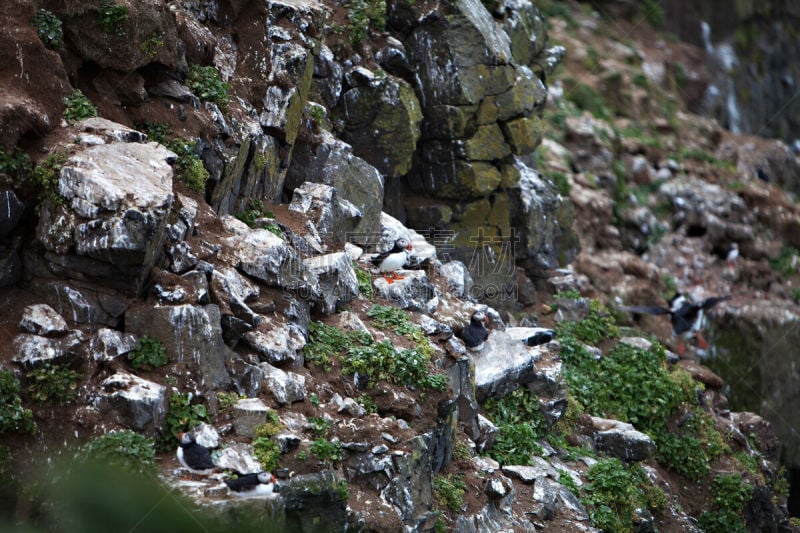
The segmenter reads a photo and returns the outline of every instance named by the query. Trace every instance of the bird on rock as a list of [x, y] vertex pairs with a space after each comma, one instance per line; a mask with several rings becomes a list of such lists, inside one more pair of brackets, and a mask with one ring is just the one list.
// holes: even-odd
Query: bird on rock
[[678, 354], [682, 356], [685, 352], [684, 338], [689, 338], [693, 336], [697, 339], [698, 345], [703, 350], [708, 349], [709, 345], [700, 332], [704, 317], [704, 311], [710, 309], [721, 302], [730, 300], [731, 296], [712, 297], [699, 302], [692, 302], [678, 291], [669, 301], [670, 308], [655, 306], [643, 306], [621, 307], [621, 311], [659, 315], [666, 314], [670, 315], [670, 319], [674, 336], [679, 338]]
[[274, 487], [277, 480], [275, 476], [269, 472], [259, 472], [261, 473], [241, 474], [235, 478], [224, 479], [224, 483], [231, 489], [231, 494], [240, 497], [244, 497], [267, 496], [273, 493]]
[[193, 474], [202, 475], [208, 475], [215, 467], [209, 449], [202, 445], [196, 442], [194, 434], [189, 432], [179, 434], [180, 442], [176, 454], [180, 463]]
[[739, 253], [738, 244], [735, 242], [733, 242], [726, 255], [726, 260], [729, 268], [731, 269], [735, 268], [736, 261], [739, 257]]
[[414, 249], [408, 239], [402, 237], [396, 240], [392, 249], [382, 253], [372, 259], [372, 263], [377, 266], [388, 283], [392, 283], [396, 280], [403, 280], [403, 276], [397, 274], [396, 271], [402, 269], [407, 260], [407, 253]]
[[466, 347], [473, 352], [478, 352], [482, 350], [485, 342], [488, 337], [489, 333], [485, 326], [488, 324], [488, 317], [484, 312], [479, 310], [474, 312], [471, 317], [469, 325], [465, 327], [462, 333], [462, 339]]

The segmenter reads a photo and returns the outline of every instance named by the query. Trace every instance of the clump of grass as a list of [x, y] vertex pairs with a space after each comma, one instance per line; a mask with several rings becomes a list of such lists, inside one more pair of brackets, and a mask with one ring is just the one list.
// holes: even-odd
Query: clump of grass
[[714, 510], [705, 512], [699, 517], [698, 524], [708, 533], [745, 533], [747, 529], [742, 516], [745, 505], [753, 497], [754, 487], [746, 482], [740, 474], [722, 474], [715, 477], [712, 483]]
[[547, 432], [548, 427], [545, 419], [539, 408], [537, 396], [526, 389], [520, 388], [499, 399], [491, 398], [485, 402], [484, 406], [489, 417], [498, 427], [500, 431], [494, 446], [488, 452], [491, 457], [502, 464], [525, 465], [532, 464], [533, 456], [542, 452], [541, 447], [536, 441], [544, 436]]

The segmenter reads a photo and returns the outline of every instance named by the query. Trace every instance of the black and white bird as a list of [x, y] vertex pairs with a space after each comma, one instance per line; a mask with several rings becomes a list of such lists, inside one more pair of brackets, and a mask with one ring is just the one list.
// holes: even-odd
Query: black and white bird
[[488, 324], [488, 317], [484, 312], [479, 310], [473, 313], [470, 320], [470, 324], [466, 326], [462, 332], [462, 339], [466, 347], [471, 351], [478, 352], [482, 350], [485, 342], [488, 337], [489, 333], [485, 326]]
[[180, 443], [176, 453], [178, 459], [181, 464], [193, 474], [202, 475], [208, 475], [215, 467], [209, 449], [202, 445], [196, 442], [194, 434], [190, 432], [178, 434], [180, 439]]
[[669, 314], [673, 333], [679, 340], [678, 353], [682, 356], [685, 352], [684, 338], [689, 338], [693, 336], [697, 339], [698, 345], [703, 350], [708, 349], [708, 344], [700, 332], [703, 325], [704, 311], [710, 309], [721, 302], [730, 300], [731, 296], [714, 297], [708, 298], [700, 302], [692, 302], [680, 293], [676, 293], [669, 301], [670, 308], [665, 308], [658, 306], [643, 306], [621, 307], [620, 310], [635, 313], [656, 314], [654, 315]]
[[400, 280], [405, 279], [395, 271], [402, 269], [408, 258], [408, 252], [414, 250], [408, 239], [401, 237], [395, 241], [393, 248], [391, 250], [381, 253], [371, 260], [374, 265], [378, 267], [380, 272], [383, 273], [384, 277], [388, 283], [392, 283], [396, 280]]
[[277, 480], [275, 476], [269, 472], [255, 473], [240, 475], [238, 477], [225, 479], [224, 482], [231, 490], [231, 494], [240, 497], [246, 497], [267, 496], [273, 493], [274, 487]]
[[735, 268], [736, 261], [739, 257], [739, 253], [738, 244], [735, 242], [733, 242], [726, 255], [726, 259], [728, 267], [732, 269]]

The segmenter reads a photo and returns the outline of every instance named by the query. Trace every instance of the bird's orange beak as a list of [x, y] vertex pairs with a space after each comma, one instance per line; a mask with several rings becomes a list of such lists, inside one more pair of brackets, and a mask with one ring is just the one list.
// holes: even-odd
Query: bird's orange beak
[[413, 249], [412, 244], [411, 246], [410, 242], [406, 249], [410, 251], [414, 250]]
[[490, 324], [489, 323], [489, 320], [488, 316], [485, 315], [483, 320], [486, 325]]

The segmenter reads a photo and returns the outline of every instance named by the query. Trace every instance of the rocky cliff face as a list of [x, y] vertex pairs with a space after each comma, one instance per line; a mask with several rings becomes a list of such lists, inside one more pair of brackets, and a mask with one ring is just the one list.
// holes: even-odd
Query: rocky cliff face
[[[250, 520], [296, 531], [698, 530], [715, 528], [789, 531], [784, 475], [774, 463], [780, 456], [795, 468], [790, 419], [770, 423], [757, 414], [729, 411], [721, 378], [692, 357], [679, 357], [645, 336], [655, 334], [674, 349], [665, 321], [633, 321], [612, 308], [619, 304], [658, 304], [669, 287], [699, 296], [733, 293], [735, 298], [718, 308], [715, 357], [742, 346], [730, 329], [757, 343], [794, 327], [798, 210], [782, 189], [751, 174], [756, 165], [785, 185], [799, 166], [784, 144], [730, 135], [713, 121], [678, 111], [673, 86], [675, 59], [696, 57], [689, 45], [629, 47], [582, 12], [555, 12], [549, 23], [532, 3], [459, 1], [323, 3], [287, 0], [11, 2], [2, 5], [0, 133], [0, 430], [3, 473], [10, 491], [5, 516], [43, 526], [82, 504], [65, 494], [95, 494], [90, 481], [74, 492], [72, 471], [90, 457], [157, 476], [159, 485], [174, 488], [207, 511], [191, 515], [214, 529], [247, 528]], [[191, 430], [213, 453], [215, 473], [188, 481], [174, 456], [178, 432]], [[222, 480], [264, 469], [278, 474], [274, 498], [239, 499]], [[71, 461], [64, 483], [56, 511], [31, 472], [44, 457]], [[400, 280], [379, 275], [370, 260], [403, 237], [414, 246]], [[459, 334], [478, 307], [490, 318], [490, 334], [480, 354], [467, 350]], [[763, 378], [762, 392], [785, 365], [765, 357], [744, 363]], [[795, 396], [792, 379], [782, 379], [764, 415]], [[737, 242], [741, 257], [731, 265], [713, 259]], [[780, 316], [764, 315], [764, 295], [782, 301]], [[744, 375], [727, 377], [736, 390]], [[139, 479], [120, 482], [134, 491]]]

